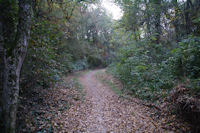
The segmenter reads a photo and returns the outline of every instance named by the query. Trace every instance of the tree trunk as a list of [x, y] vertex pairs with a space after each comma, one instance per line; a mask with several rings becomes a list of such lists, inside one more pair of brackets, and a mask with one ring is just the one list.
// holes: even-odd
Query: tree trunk
[[27, 0], [20, 0], [19, 3], [19, 17], [17, 31], [14, 47], [11, 54], [7, 52], [10, 51], [5, 48], [6, 44], [1, 43], [0, 48], [0, 58], [4, 60], [2, 61], [1, 59], [1, 66], [0, 70], [1, 78], [0, 80], [3, 81], [3, 85], [2, 82], [0, 85], [2, 93], [1, 98], [2, 110], [2, 114], [3, 114], [1, 119], [4, 123], [4, 124], [1, 130], [2, 131], [6, 133], [15, 133], [16, 117], [17, 107], [19, 92], [19, 87], [20, 71], [27, 51], [28, 41], [30, 29], [31, 13], [31, 1]]
[[161, 28], [160, 22], [161, 14], [161, 0], [154, 0], [155, 8], [155, 27], [156, 39], [156, 43], [159, 44], [160, 42]]
[[[2, 28], [2, 24], [0, 21], [0, 118], [4, 117], [3, 116], [3, 101], [2, 97], [3, 93], [4, 79], [4, 66], [5, 68], [4, 63], [5, 52], [3, 46], [3, 41]], [[2, 119], [0, 119], [0, 129], [1, 129], [3, 125], [2, 123], [3, 123]]]
[[145, 14], [146, 14], [145, 19], [146, 17], [146, 23], [147, 27], [145, 28], [147, 28], [146, 32], [146, 36], [148, 39], [151, 35], [151, 31], [150, 20], [150, 15], [149, 4], [150, 4], [147, 0], [143, 1], [145, 2], [146, 9]]
[[181, 14], [179, 14], [178, 4], [178, 0], [173, 0], [173, 2], [172, 0], [175, 12], [175, 17], [176, 17], [174, 21], [173, 20], [173, 24], [175, 29], [175, 34], [176, 42], [180, 41], [179, 40], [180, 33], [179, 28], [179, 21], [177, 17], [177, 16]]
[[191, 24], [192, 24], [191, 20], [190, 16], [191, 18], [190, 13], [190, 11], [192, 6], [192, 2], [189, 0], [187, 0], [186, 3], [186, 5], [184, 6], [186, 6], [184, 10], [185, 16], [185, 24], [186, 34], [190, 34], [191, 32], [191, 26], [192, 28]]

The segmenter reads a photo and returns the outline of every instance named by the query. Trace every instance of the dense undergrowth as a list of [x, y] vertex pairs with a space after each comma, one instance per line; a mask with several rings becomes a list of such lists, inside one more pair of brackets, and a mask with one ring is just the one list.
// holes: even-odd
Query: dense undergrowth
[[199, 87], [199, 76], [200, 62], [199, 58], [200, 54], [199, 55], [200, 47], [200, 37], [189, 36], [188, 38], [184, 39], [176, 45], [176, 48], [172, 49], [168, 49], [164, 47], [160, 44], [152, 44], [145, 41], [136, 42], [128, 46], [121, 48], [119, 53], [117, 56], [116, 62], [111, 65], [109, 70], [118, 78], [120, 79], [125, 86], [125, 88], [131, 90], [133, 94], [143, 99], [155, 101], [163, 98], [169, 95], [170, 91], [177, 85], [181, 83], [190, 88], [190, 92], [194, 95], [198, 95], [200, 90]]

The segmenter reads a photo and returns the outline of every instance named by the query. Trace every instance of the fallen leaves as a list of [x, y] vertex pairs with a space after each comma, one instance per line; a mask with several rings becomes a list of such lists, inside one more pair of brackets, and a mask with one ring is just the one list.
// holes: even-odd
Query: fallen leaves
[[[20, 116], [18, 121], [24, 121], [24, 125], [20, 123], [22, 125], [18, 132], [22, 133], [25, 132], [49, 133], [54, 132], [59, 133], [70, 132], [97, 132], [110, 133], [133, 132], [135, 133], [140, 132], [181, 132], [189, 130], [187, 124], [180, 122], [175, 115], [166, 113], [165, 111], [162, 112], [149, 107], [142, 105], [140, 100], [132, 97], [132, 99], [124, 98], [120, 96], [115, 94], [110, 87], [102, 83], [96, 79], [96, 75], [99, 71], [105, 73], [99, 78], [106, 78], [103, 80], [109, 80], [117, 84], [117, 87], [121, 87], [120, 83], [110, 76], [103, 71], [99, 70], [95, 70], [87, 73], [82, 74], [78, 74], [78, 76], [70, 76], [66, 78], [62, 84], [57, 84], [54, 89], [38, 90], [33, 93], [32, 98], [27, 96], [21, 98], [20, 110], [18, 115]], [[163, 104], [163, 108], [167, 106]]]
[[[49, 132], [47, 133], [55, 132], [59, 132], [60, 129], [65, 129], [71, 130], [70, 127], [65, 127], [66, 124], [66, 120], [63, 120], [63, 117], [68, 117], [72, 118], [77, 116], [69, 116], [71, 115], [67, 112], [73, 110], [74, 107], [78, 106], [83, 102], [79, 101], [83, 98], [83, 93], [79, 87], [78, 83], [79, 82], [74, 79], [74, 77], [70, 77], [72, 78], [67, 80], [66, 79], [62, 82], [56, 85], [54, 89], [43, 89], [39, 88], [34, 90], [29, 94], [24, 94], [20, 101], [19, 109], [18, 114], [18, 120], [19, 122], [18, 127], [18, 131], [16, 131], [20, 133], [35, 132], [42, 133]], [[79, 121], [75, 122], [77, 126]], [[71, 125], [73, 123], [69, 123], [68, 125], [70, 124]]]

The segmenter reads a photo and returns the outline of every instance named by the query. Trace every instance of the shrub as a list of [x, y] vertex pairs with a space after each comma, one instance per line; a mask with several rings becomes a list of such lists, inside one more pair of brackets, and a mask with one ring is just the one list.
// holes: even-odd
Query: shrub
[[88, 62], [91, 68], [98, 67], [102, 65], [103, 63], [100, 57], [93, 55], [94, 56], [90, 55], [87, 57], [87, 62]]
[[[115, 76], [119, 78], [122, 82], [123, 83], [125, 88], [130, 90], [134, 93], [133, 94], [143, 99], [155, 101], [161, 97], [165, 97], [169, 91], [168, 89], [173, 87], [174, 83], [174, 78], [169, 68], [168, 67], [169, 63], [165, 60], [163, 60], [169, 56], [169, 55], [163, 53], [163, 49], [167, 49], [164, 47], [160, 47], [163, 45], [154, 46], [152, 49], [152, 45], [157, 45], [151, 43], [147, 41], [141, 41], [136, 43], [136, 42], [131, 45], [121, 48], [121, 49], [117, 57], [117, 62], [113, 64], [109, 67], [112, 67], [115, 72]], [[160, 52], [160, 53], [157, 51], [162, 51]]]
[[173, 62], [175, 64], [173, 70], [174, 68], [174, 75], [181, 77], [186, 76], [192, 78], [196, 78], [200, 77], [200, 37], [189, 36], [188, 38], [183, 40], [179, 43], [179, 47], [173, 50], [172, 53], [174, 54], [173, 58]]

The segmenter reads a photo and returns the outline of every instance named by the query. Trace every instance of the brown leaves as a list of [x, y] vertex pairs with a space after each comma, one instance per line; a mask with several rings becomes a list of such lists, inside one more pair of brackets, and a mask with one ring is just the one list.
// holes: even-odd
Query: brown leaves
[[[144, 131], [145, 132], [184, 132], [190, 130], [190, 125], [184, 122], [174, 114], [172, 113], [172, 109], [168, 102], [166, 101], [165, 101], [161, 104], [155, 108], [153, 104], [144, 102], [129, 95], [127, 101], [125, 100], [123, 100], [123, 105], [125, 104], [133, 107], [133, 110], [129, 109], [129, 111], [125, 113], [127, 114], [130, 113], [131, 110], [131, 115], [135, 117], [129, 117], [129, 119], [129, 121], [135, 121], [135, 125], [133, 131], [135, 132], [139, 131], [140, 133], [142, 130], [137, 128], [141, 125], [145, 126], [146, 124], [151, 126], [146, 128]], [[102, 79], [113, 81], [117, 79], [110, 80], [113, 78], [111, 76], [104, 73], [98, 74], [97, 78], [104, 78]], [[178, 89], [179, 91], [177, 92], [182, 93], [183, 93], [187, 91], [187, 89]], [[137, 123], [139, 122], [137, 121], [141, 121], [141, 123]], [[128, 107], [124, 107], [122, 108], [126, 108]], [[153, 106], [153, 108], [152, 109], [152, 104]], [[132, 119], [130, 119], [130, 118], [134, 118]], [[155, 109], [158, 108], [160, 109]]]
[[[60, 84], [55, 87], [57, 88], [46, 90], [39, 90], [37, 94], [40, 94], [38, 105], [37, 103], [32, 101], [28, 101], [29, 97], [23, 99], [28, 103], [20, 105], [21, 111], [26, 111], [24, 119], [26, 123], [25, 127], [18, 132], [54, 132], [58, 133], [69, 132], [106, 132], [110, 133], [127, 132], [180, 132], [187, 131], [189, 126], [178, 119], [175, 114], [171, 114], [171, 110], [165, 102], [159, 107], [162, 107], [162, 111], [158, 111], [157, 109], [144, 106], [140, 100], [132, 97], [128, 98], [119, 96], [114, 93], [110, 87], [102, 82], [102, 83], [96, 79], [96, 74], [99, 72], [103, 73], [103, 75], [97, 77], [102, 79], [99, 80], [110, 80], [113, 84], [117, 83], [117, 87], [120, 88], [120, 83], [115, 79], [103, 71], [100, 70], [90, 71], [90, 72], [69, 77], [64, 81], [68, 84]], [[25, 108], [30, 106], [30, 110], [25, 110]], [[86, 94], [83, 100], [83, 92]], [[42, 100], [40, 99], [42, 96]], [[29, 106], [25, 105], [29, 104]]]
[[[69, 83], [67, 82], [63, 82], [65, 83], [60, 83], [56, 85], [54, 89], [36, 89], [32, 92], [31, 96], [24, 95], [22, 99], [21, 97], [21, 103], [19, 106], [18, 121], [20, 121], [19, 130], [18, 132], [22, 133], [23, 132], [40, 132], [38, 131], [45, 132], [60, 132], [58, 131], [62, 129], [66, 129], [69, 127], [65, 127], [67, 120], [62, 118], [69, 117], [77, 117], [75, 116], [66, 115], [69, 110], [73, 109], [74, 106], [79, 106], [81, 102], [80, 99], [82, 99], [82, 92], [76, 88], [74, 87], [79, 87], [74, 84], [78, 82], [73, 82]], [[68, 84], [72, 84], [70, 85], [74, 88], [67, 88]], [[22, 126], [23, 124], [23, 128], [20, 128]], [[37, 95], [32, 95], [32, 94], [36, 94]]]

